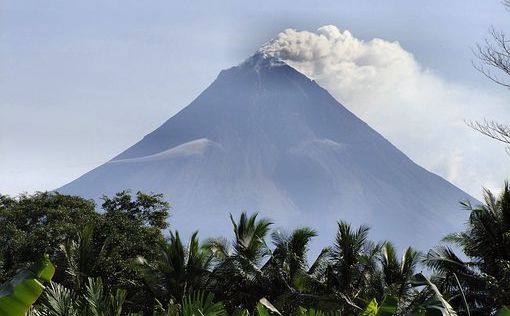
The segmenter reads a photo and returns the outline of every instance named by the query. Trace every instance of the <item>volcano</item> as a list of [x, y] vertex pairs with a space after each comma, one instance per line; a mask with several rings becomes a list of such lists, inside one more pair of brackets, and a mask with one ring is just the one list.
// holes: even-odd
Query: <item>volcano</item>
[[446, 234], [461, 229], [467, 215], [459, 209], [459, 201], [474, 199], [444, 179], [420, 167], [373, 129], [354, 115], [315, 82], [282, 61], [259, 52], [239, 65], [221, 72], [215, 81], [190, 104], [140, 141], [109, 161], [57, 190], [62, 193], [76, 194], [97, 200], [104, 194], [110, 195], [123, 190], [163, 193], [172, 206], [170, 221], [171, 228], [187, 234], [199, 229], [201, 236], [230, 235], [231, 229], [228, 213], [237, 214], [243, 211], [257, 212], [289, 230], [299, 226], [309, 226], [320, 232], [316, 244], [324, 247], [334, 240], [337, 220], [345, 220], [355, 225], [367, 224], [372, 227], [371, 238], [377, 240], [394, 240], [399, 247], [410, 245], [426, 250]]

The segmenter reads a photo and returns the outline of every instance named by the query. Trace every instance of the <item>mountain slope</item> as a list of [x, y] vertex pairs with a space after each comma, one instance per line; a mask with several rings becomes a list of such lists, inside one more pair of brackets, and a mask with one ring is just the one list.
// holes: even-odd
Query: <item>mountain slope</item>
[[413, 245], [424, 249], [429, 247], [445, 234], [460, 229], [466, 215], [459, 210], [458, 201], [472, 199], [465, 193], [440, 177], [425, 170], [413, 162], [379, 134], [337, 102], [329, 93], [314, 82], [283, 62], [258, 53], [240, 65], [221, 72], [216, 80], [188, 106], [140, 141], [108, 162], [59, 189], [60, 192], [78, 194], [96, 199], [103, 194], [110, 194], [125, 189], [162, 192], [173, 205], [171, 226], [188, 234], [198, 228], [203, 236], [230, 234], [228, 212], [236, 214], [243, 210], [257, 211], [289, 229], [298, 225], [308, 225], [319, 230], [321, 237], [318, 243], [325, 245], [333, 240], [337, 219], [344, 219], [354, 224], [368, 223], [373, 227], [372, 237], [376, 239], [393, 239], [401, 246]]

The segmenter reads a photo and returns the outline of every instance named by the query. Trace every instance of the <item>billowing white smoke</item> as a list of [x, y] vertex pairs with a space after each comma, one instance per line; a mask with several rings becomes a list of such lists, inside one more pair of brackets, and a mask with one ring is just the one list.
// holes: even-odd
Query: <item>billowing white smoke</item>
[[[498, 188], [505, 178], [510, 176], [510, 157], [506, 156], [501, 145], [479, 135], [465, 125], [465, 120], [489, 118], [510, 119], [508, 103], [508, 98], [445, 81], [429, 70], [421, 66], [409, 52], [402, 48], [398, 42], [391, 42], [376, 38], [369, 41], [363, 41], [356, 38], [348, 31], [342, 31], [331, 25], [320, 27], [316, 32], [287, 29], [260, 49], [266, 53], [282, 59], [295, 68], [315, 80], [348, 108], [381, 133], [418, 163], [446, 178], [472, 194], [479, 197], [482, 186]], [[445, 58], [455, 58], [450, 56], [445, 53]]]

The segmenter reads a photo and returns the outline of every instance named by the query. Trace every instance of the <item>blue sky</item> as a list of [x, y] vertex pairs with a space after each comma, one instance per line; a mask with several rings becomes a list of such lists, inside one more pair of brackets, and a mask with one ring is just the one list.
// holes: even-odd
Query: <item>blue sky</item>
[[[428, 72], [450, 85], [461, 86], [465, 90], [473, 89], [485, 95], [497, 96], [496, 114], [489, 104], [469, 105], [488, 117], [510, 122], [510, 108], [504, 106], [509, 99], [505, 90], [492, 84], [472, 68], [470, 48], [485, 37], [490, 26], [510, 31], [510, 13], [497, 1], [262, 1], [256, 2], [228, 1], [194, 1], [190, 4], [166, 1], [21, 1], [4, 0], [0, 6], [0, 108], [4, 118], [0, 126], [0, 192], [11, 194], [56, 188], [109, 159], [138, 140], [189, 103], [214, 79], [220, 70], [235, 65], [250, 55], [263, 44], [287, 28], [314, 31], [321, 26], [330, 24], [351, 32], [358, 39], [368, 41], [377, 37], [389, 42], [398, 41], [403, 49], [413, 55], [416, 62]], [[476, 166], [465, 162], [463, 167], [479, 173], [479, 182], [472, 184], [470, 178], [456, 178], [443, 169], [436, 167], [411, 149], [407, 153], [414, 159], [473, 194], [482, 185], [493, 187], [507, 177], [509, 170], [500, 171], [499, 166], [509, 164], [502, 145], [491, 144], [483, 149], [493, 159], [480, 162], [481, 157], [463, 157], [478, 161]], [[483, 162], [487, 168], [499, 169], [490, 175], [479, 165]], [[389, 138], [399, 147], [407, 148], [405, 143], [399, 146], [399, 139]], [[476, 142], [491, 142], [479, 136]], [[384, 126], [374, 124], [384, 134]], [[387, 124], [399, 124], [396, 119]], [[467, 127], [464, 133], [473, 133]], [[454, 139], [457, 135], [445, 135]]]

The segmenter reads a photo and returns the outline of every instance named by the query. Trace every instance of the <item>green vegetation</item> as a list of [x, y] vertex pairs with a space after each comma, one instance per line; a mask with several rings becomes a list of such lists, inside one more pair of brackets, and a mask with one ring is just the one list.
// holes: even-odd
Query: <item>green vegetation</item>
[[[325, 315], [493, 315], [508, 315], [510, 303], [510, 188], [507, 183], [498, 197], [486, 190], [484, 206], [463, 205], [471, 214], [466, 230], [446, 236], [444, 241], [456, 247], [440, 246], [423, 254], [412, 248], [405, 249], [400, 256], [391, 242], [377, 243], [370, 240], [368, 226], [355, 227], [339, 220], [335, 243], [323, 249], [315, 260], [308, 260], [308, 244], [318, 233], [311, 228], [301, 227], [287, 234], [272, 230], [272, 223], [267, 219], [243, 213], [238, 219], [231, 217], [233, 232], [231, 239], [208, 239], [201, 243], [196, 232], [185, 243], [177, 231], [165, 234], [170, 208], [161, 195], [121, 192], [112, 197], [104, 197], [102, 211], [96, 212], [94, 203], [79, 197], [50, 193], [39, 193], [16, 197], [0, 196], [0, 283], [5, 283], [0, 290], [0, 315], [23, 315], [32, 304], [29, 315]], [[422, 275], [421, 270], [428, 271], [429, 276]]]
[[54, 273], [55, 269], [53, 265], [46, 256], [41, 262], [27, 269], [22, 270], [12, 279], [2, 285], [0, 289], [0, 315], [5, 315], [20, 316], [25, 315], [26, 311], [35, 303], [45, 288], [42, 283], [46, 281], [50, 281]]

